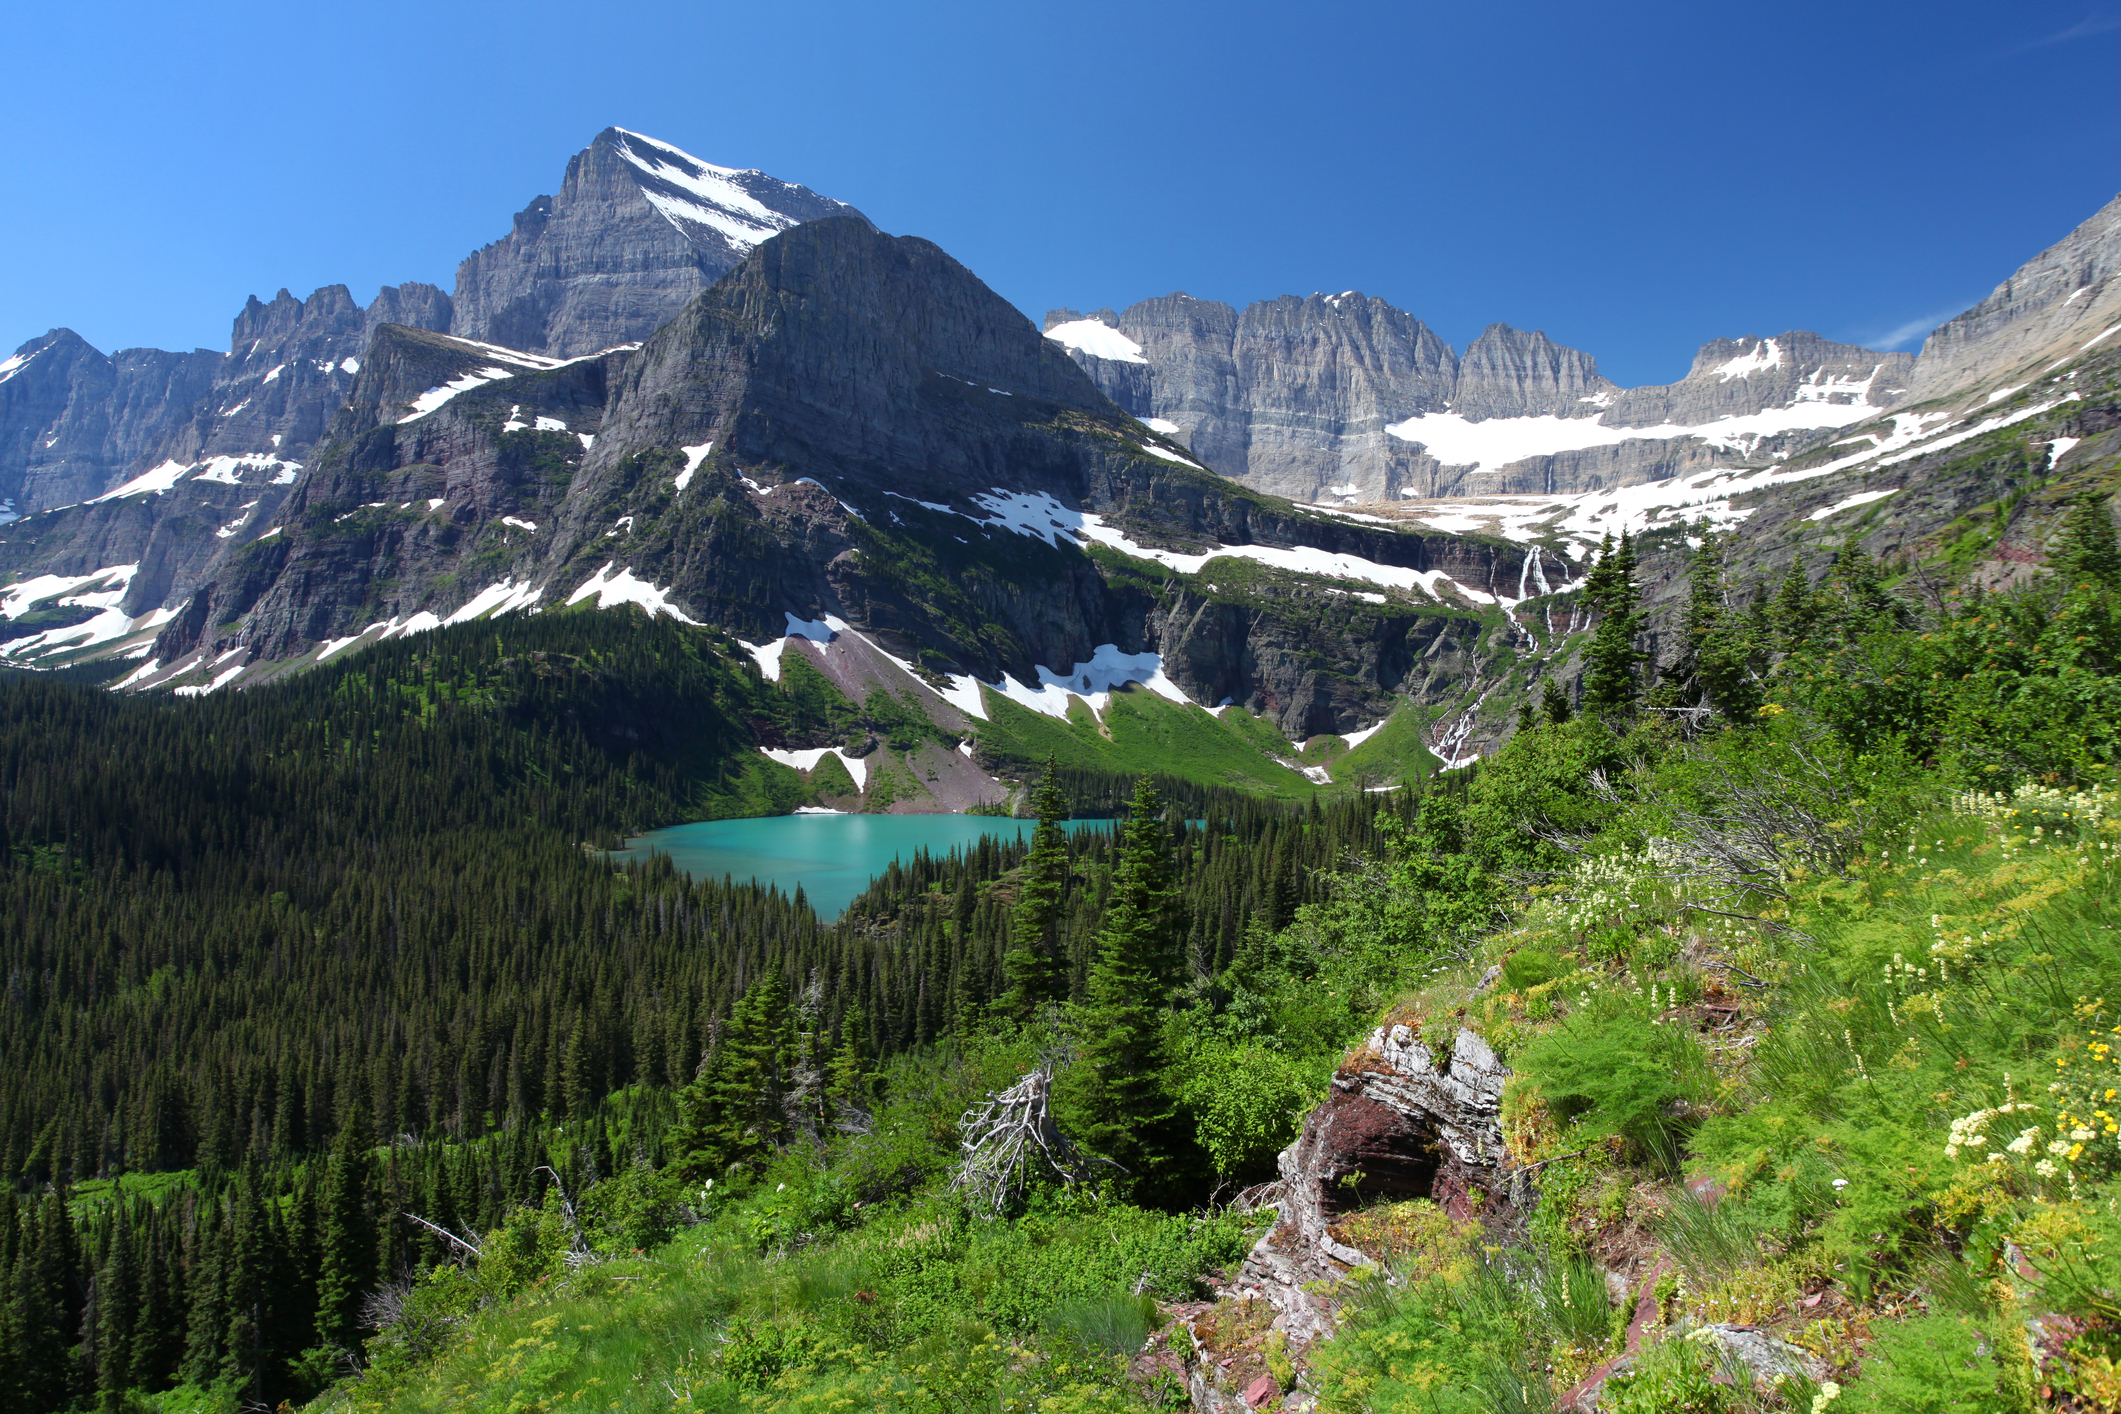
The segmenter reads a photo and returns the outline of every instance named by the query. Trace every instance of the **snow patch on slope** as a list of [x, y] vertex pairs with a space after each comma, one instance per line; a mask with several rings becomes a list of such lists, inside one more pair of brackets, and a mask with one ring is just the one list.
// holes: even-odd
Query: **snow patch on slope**
[[519, 585], [510, 578], [490, 586], [451, 614], [443, 622], [451, 625], [469, 622], [487, 616], [496, 616], [529, 608], [540, 597], [542, 590], [534, 587], [526, 580]]
[[1782, 351], [1774, 339], [1766, 339], [1751, 353], [1737, 356], [1718, 366], [1714, 371], [1722, 383], [1779, 367], [1782, 361]]
[[428, 389], [416, 397], [410, 405], [412, 411], [398, 419], [400, 425], [418, 421], [438, 409], [459, 394], [514, 376], [519, 370], [491, 366], [471, 371], [444, 385]]
[[685, 460], [685, 464], [683, 469], [674, 480], [675, 491], [683, 492], [689, 485], [701, 463], [711, 451], [713, 444], [711, 440], [700, 445], [681, 447]]
[[616, 575], [611, 574], [615, 562], [608, 562], [564, 602], [570, 605], [594, 596], [601, 610], [628, 603], [641, 607], [652, 618], [665, 612], [685, 624], [697, 625], [698, 623], [669, 601], [668, 592], [634, 576], [629, 568], [621, 568]]
[[138, 564], [105, 567], [81, 576], [41, 575], [0, 589], [0, 614], [13, 621], [38, 606], [92, 608], [101, 611], [81, 623], [55, 628], [0, 644], [0, 657], [18, 661], [34, 659], [61, 650], [74, 651], [121, 639], [137, 632], [160, 626], [176, 616], [174, 610], [158, 609], [142, 615], [128, 616], [121, 607]]
[[675, 226], [687, 221], [718, 231], [737, 250], [746, 251], [774, 234], [798, 224], [795, 218], [776, 212], [729, 179], [746, 173], [709, 164], [657, 139], [620, 129], [626, 140], [616, 145], [620, 155], [645, 176], [677, 190], [670, 192], [642, 186], [642, 195]]
[[195, 480], [242, 486], [244, 472], [264, 470], [273, 471], [272, 484], [290, 484], [302, 467], [302, 463], [285, 461], [269, 453], [215, 456], [203, 462], [180, 462], [170, 459], [83, 504], [92, 504], [144, 494], [165, 494], [188, 476]]
[[1044, 332], [1046, 337], [1074, 351], [1107, 360], [1142, 364], [1146, 363], [1142, 346], [1114, 328], [1093, 318], [1062, 323]]
[[[1648, 427], [1609, 427], [1599, 418], [1564, 418], [1553, 415], [1473, 420], [1448, 412], [1421, 414], [1386, 427], [1389, 435], [1419, 445], [1444, 465], [1473, 467], [1484, 473], [1498, 472], [1523, 459], [1641, 440], [1669, 440], [1694, 437], [1720, 449], [1746, 452], [1766, 438], [1794, 431], [1844, 426], [1870, 418], [1880, 410], [1866, 401], [1879, 369], [1863, 380], [1835, 376], [1823, 369], [1801, 384], [1791, 404], [1690, 426], [1667, 423]], [[1734, 377], [1768, 366], [1753, 356], [1747, 369]], [[1744, 357], [1722, 367], [1750, 362]]]
[[1843, 511], [1874, 503], [1897, 493], [1898, 487], [1885, 490], [1857, 493], [1813, 512], [1806, 519], [1813, 522], [1823, 521]]
[[776, 762], [807, 773], [815, 768], [820, 761], [828, 755], [837, 757], [848, 770], [858, 790], [865, 790], [868, 768], [867, 758], [852, 756], [838, 747], [793, 750], [759, 747], [760, 752]]
[[1174, 702], [1185, 703], [1191, 700], [1162, 672], [1160, 655], [1150, 652], [1126, 655], [1114, 643], [1096, 646], [1090, 661], [1075, 663], [1068, 673], [1059, 674], [1042, 665], [1036, 666], [1037, 686], [1025, 685], [1006, 673], [999, 683], [982, 684], [989, 690], [1040, 713], [1065, 720], [1070, 697], [1082, 697], [1099, 716], [1109, 708], [1112, 690], [1137, 682]]
[[993, 489], [970, 498], [992, 517], [977, 524], [1035, 537], [1054, 545], [1069, 544], [1079, 548], [1093, 540], [1191, 576], [1212, 560], [1225, 558], [1246, 559], [1293, 572], [1360, 581], [1403, 590], [1418, 588], [1433, 597], [1444, 598], [1443, 587], [1472, 602], [1494, 604], [1511, 602], [1458, 583], [1443, 572], [1385, 565], [1354, 555], [1303, 547], [1282, 548], [1249, 544], [1230, 545], [1195, 554], [1139, 545], [1098, 515], [1071, 509], [1049, 495]]

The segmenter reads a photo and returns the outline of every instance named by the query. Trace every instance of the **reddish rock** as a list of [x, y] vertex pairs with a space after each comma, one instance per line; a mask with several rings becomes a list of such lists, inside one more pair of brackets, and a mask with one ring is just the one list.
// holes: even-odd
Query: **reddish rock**
[[1438, 1056], [1404, 1024], [1379, 1029], [1335, 1075], [1327, 1101], [1310, 1114], [1298, 1141], [1279, 1156], [1280, 1181], [1255, 1201], [1279, 1209], [1279, 1220], [1248, 1255], [1235, 1286], [1259, 1292], [1277, 1308], [1273, 1328], [1285, 1332], [1294, 1352], [1331, 1332], [1332, 1287], [1352, 1269], [1372, 1264], [1366, 1255], [1334, 1238], [1329, 1228], [1344, 1208], [1371, 1200], [1431, 1197], [1460, 1220], [1472, 1212], [1471, 1192], [1477, 1188], [1503, 1201], [1505, 1148], [1499, 1120], [1500, 1094], [1510, 1072], [1478, 1034], [1461, 1028], [1448, 1055]]

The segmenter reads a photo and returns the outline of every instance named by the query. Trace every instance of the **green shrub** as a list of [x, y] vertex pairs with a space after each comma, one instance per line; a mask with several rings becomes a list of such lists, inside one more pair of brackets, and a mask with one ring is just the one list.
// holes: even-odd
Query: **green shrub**
[[1851, 1383], [1836, 1404], [1836, 1414], [1910, 1414], [2001, 1414], [2010, 1407], [1999, 1391], [1999, 1373], [1981, 1329], [1967, 1319], [1936, 1315], [1873, 1326], [1876, 1341], [1864, 1359], [1862, 1379]]
[[1612, 1414], [1721, 1414], [1738, 1406], [1731, 1385], [1716, 1382], [1713, 1357], [1695, 1341], [1673, 1337], [1649, 1348], [1632, 1369], [1609, 1380], [1602, 1408]]
[[1689, 1189], [1681, 1185], [1657, 1226], [1657, 1234], [1666, 1248], [1695, 1280], [1694, 1285], [1701, 1290], [1716, 1286], [1740, 1268], [1760, 1260], [1762, 1228], [1744, 1204], [1729, 1198], [1713, 1204], [1702, 1201]]
[[1612, 1136], [1624, 1137], [1633, 1153], [1672, 1166], [1689, 1123], [1680, 1105], [1705, 1098], [1705, 1078], [1700, 1049], [1689, 1034], [1628, 1012], [1602, 1021], [1581, 1014], [1525, 1047], [1516, 1068], [1558, 1114], [1574, 1123], [1579, 1138], [1589, 1143]]
[[1301, 1059], [1258, 1042], [1230, 1045], [1209, 1042], [1196, 1045], [1181, 1061], [1178, 1094], [1194, 1116], [1197, 1139], [1220, 1179], [1261, 1177], [1271, 1172], [1276, 1153], [1296, 1139], [1306, 1114], [1320, 1101], [1333, 1063], [1332, 1058]]
[[1127, 1357], [1139, 1351], [1160, 1319], [1154, 1302], [1147, 1297], [1121, 1290], [1059, 1303], [1040, 1316], [1038, 1326], [1040, 1333], [1084, 1350]]
[[1550, 951], [1534, 948], [1521, 951], [1513, 955], [1504, 963], [1502, 977], [1506, 989], [1512, 991], [1524, 991], [1563, 975], [1568, 969], [1559, 957]]
[[1602, 1348], [1612, 1336], [1613, 1307], [1602, 1268], [1588, 1257], [1572, 1254], [1547, 1264], [1540, 1273], [1540, 1305], [1548, 1324], [1560, 1340], [1588, 1349]]

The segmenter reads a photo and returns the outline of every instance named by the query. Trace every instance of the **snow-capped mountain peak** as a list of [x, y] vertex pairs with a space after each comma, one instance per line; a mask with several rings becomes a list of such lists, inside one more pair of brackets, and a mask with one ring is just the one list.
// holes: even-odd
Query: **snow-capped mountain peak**
[[[783, 206], [794, 204], [808, 210], [812, 203], [824, 199], [754, 169], [742, 170], [713, 165], [656, 138], [614, 127], [614, 149], [636, 172], [643, 196], [682, 232], [687, 222], [715, 230], [737, 250], [746, 251], [770, 236], [813, 217], [774, 207], [760, 196], [780, 196]], [[810, 202], [788, 201], [792, 194], [810, 197]], [[829, 203], [850, 211], [843, 203]]]

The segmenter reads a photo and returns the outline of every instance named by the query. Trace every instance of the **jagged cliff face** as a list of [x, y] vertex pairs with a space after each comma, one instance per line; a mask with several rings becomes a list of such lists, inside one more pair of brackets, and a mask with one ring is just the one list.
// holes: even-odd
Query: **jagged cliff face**
[[1594, 358], [1535, 333], [1493, 324], [1459, 357], [1418, 319], [1380, 300], [1349, 293], [1260, 302], [1244, 310], [1178, 295], [1143, 302], [1120, 313], [1052, 310], [1046, 328], [1128, 412], [1168, 427], [1211, 467], [1250, 486], [1301, 501], [1347, 505], [1482, 492], [1559, 493], [1645, 483], [1692, 471], [1769, 458], [1792, 441], [1859, 420], [1906, 395], [1911, 357], [1864, 350], [1798, 330], [1772, 339], [1718, 340], [1704, 346], [1687, 378], [1670, 386], [1623, 390], [1600, 375]]
[[58, 329], [25, 343], [0, 364], [0, 506], [14, 516], [84, 500], [109, 487], [114, 470], [137, 463], [162, 441], [186, 412], [210, 395], [224, 356], [203, 349], [183, 355], [143, 349], [103, 355], [70, 330]]
[[1912, 385], [1914, 398], [1925, 402], [1981, 385], [2034, 377], [2057, 361], [2070, 361], [2115, 336], [2121, 317], [2121, 205], [2120, 195], [2055, 245], [2041, 252], [1996, 288], [1987, 299], [1934, 331], [1925, 342]]
[[580, 356], [645, 338], [733, 267], [760, 242], [803, 221], [858, 213], [850, 206], [763, 173], [717, 167], [652, 138], [609, 127], [570, 161], [558, 197], [540, 196], [516, 216], [511, 234], [468, 256], [458, 269], [452, 334], [560, 357]]

